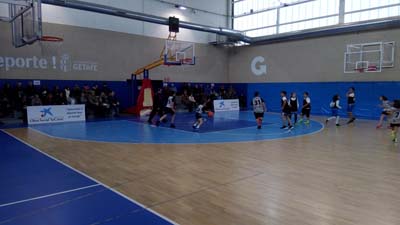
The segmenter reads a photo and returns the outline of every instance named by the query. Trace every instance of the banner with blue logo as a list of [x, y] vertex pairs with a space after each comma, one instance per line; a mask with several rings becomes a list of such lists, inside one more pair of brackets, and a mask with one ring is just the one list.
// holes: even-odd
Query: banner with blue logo
[[86, 121], [85, 114], [85, 105], [52, 105], [50, 106], [31, 106], [27, 107], [28, 124], [30, 125], [37, 124], [52, 123], [69, 122]]
[[226, 111], [238, 111], [240, 110], [239, 103], [239, 99], [228, 99], [226, 100], [214, 100], [214, 110], [215, 112]]

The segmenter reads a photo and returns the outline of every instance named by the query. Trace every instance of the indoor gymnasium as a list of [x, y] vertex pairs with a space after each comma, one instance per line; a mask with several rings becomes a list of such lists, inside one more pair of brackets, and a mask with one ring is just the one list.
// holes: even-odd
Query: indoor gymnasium
[[0, 0], [0, 225], [11, 225], [367, 225], [400, 225], [400, 220], [400, 66], [399, 57], [400, 19], [400, 0], [75, 0]]

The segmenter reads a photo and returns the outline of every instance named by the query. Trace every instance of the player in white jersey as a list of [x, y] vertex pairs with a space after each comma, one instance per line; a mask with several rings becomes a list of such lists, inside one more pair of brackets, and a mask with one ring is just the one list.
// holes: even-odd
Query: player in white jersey
[[263, 99], [259, 96], [259, 92], [257, 90], [254, 95], [254, 97], [252, 101], [254, 115], [257, 123], [257, 129], [261, 129], [262, 123], [266, 109], [265, 103]]
[[387, 97], [382, 95], [379, 99], [383, 103], [379, 106], [383, 109], [382, 110], [381, 114], [380, 119], [376, 127], [377, 129], [381, 128], [384, 120], [389, 114], [392, 107], [390, 102]]
[[391, 112], [390, 126], [392, 129], [392, 140], [394, 143], [398, 143], [397, 133], [400, 126], [400, 100], [396, 100], [393, 102], [393, 106], [391, 109], [390, 114]]
[[203, 112], [207, 112], [209, 111], [205, 110], [205, 106], [209, 103], [210, 100], [208, 100], [203, 104], [198, 105], [195, 111], [195, 115], [196, 121], [193, 125], [193, 128], [197, 130], [199, 129], [204, 122], [204, 120], [202, 114]]
[[168, 96], [167, 102], [165, 106], [163, 115], [160, 118], [157, 122], [156, 125], [158, 126], [160, 125], [160, 121], [164, 121], [168, 115], [169, 113], [171, 116], [171, 122], [170, 126], [171, 128], [175, 128], [175, 123], [174, 125], [175, 117], [176, 106], [175, 97], [176, 93], [174, 92], [173, 91], [169, 97]]

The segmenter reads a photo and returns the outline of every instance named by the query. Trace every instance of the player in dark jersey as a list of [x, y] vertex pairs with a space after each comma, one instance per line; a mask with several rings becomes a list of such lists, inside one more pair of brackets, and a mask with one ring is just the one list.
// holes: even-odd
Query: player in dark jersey
[[346, 94], [347, 98], [347, 115], [348, 113], [349, 121], [348, 120], [347, 124], [353, 123], [356, 119], [353, 112], [354, 110], [356, 98], [355, 95], [355, 88], [351, 86]]
[[163, 103], [162, 89], [160, 88], [154, 96], [153, 101], [153, 107], [148, 120], [147, 122], [150, 124], [154, 123], [153, 122], [153, 118], [158, 114], [160, 116], [162, 116], [163, 105], [162, 101]]
[[307, 119], [304, 123], [309, 124], [310, 122], [311, 103], [311, 98], [310, 100], [309, 94], [308, 92], [304, 92], [303, 97], [303, 102], [301, 112], [301, 120], [300, 118], [299, 123], [303, 121], [304, 117], [305, 115]]
[[173, 91], [172, 91], [170, 96], [168, 97], [166, 105], [165, 105], [163, 114], [159, 120], [157, 121], [156, 125], [159, 126], [161, 121], [164, 121], [168, 115], [169, 113], [171, 116], [171, 122], [170, 126], [171, 128], [175, 128], [176, 127], [174, 123], [176, 114], [175, 115], [176, 108], [176, 104], [175, 97], [176, 93]]
[[337, 93], [336, 95], [334, 95], [330, 104], [331, 112], [331, 117], [327, 118], [326, 121], [326, 126], [330, 120], [335, 119], [336, 119], [336, 126], [340, 126], [339, 122], [340, 118], [340, 117], [338, 113], [339, 109], [341, 109], [340, 102], [340, 97]]
[[259, 96], [259, 92], [257, 90], [254, 95], [254, 97], [252, 101], [254, 115], [257, 123], [257, 129], [261, 129], [262, 123], [266, 109], [265, 103], [263, 99]]
[[391, 116], [390, 122], [390, 126], [392, 129], [392, 140], [394, 143], [398, 143], [397, 133], [400, 126], [400, 100], [394, 100], [393, 105], [390, 112]]
[[290, 120], [290, 114], [291, 112], [287, 97], [286, 98], [287, 92], [285, 91], [281, 91], [280, 96], [281, 94], [281, 101], [282, 119], [282, 125], [281, 129], [286, 129], [286, 128], [290, 129], [293, 128], [293, 127]]
[[[299, 104], [297, 96], [295, 92], [292, 92], [288, 102], [290, 107], [290, 120], [294, 123], [292, 124], [296, 124], [297, 122], [298, 117], [297, 113], [298, 113]], [[294, 116], [294, 121], [292, 121], [292, 116]]]

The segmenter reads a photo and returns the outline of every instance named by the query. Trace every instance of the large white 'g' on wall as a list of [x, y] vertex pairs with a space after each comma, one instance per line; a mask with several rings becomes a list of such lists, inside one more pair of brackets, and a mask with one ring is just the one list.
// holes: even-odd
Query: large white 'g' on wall
[[252, 73], [256, 76], [262, 76], [267, 74], [267, 65], [262, 63], [266, 62], [265, 61], [265, 58], [261, 56], [255, 56], [251, 62], [251, 69]]

